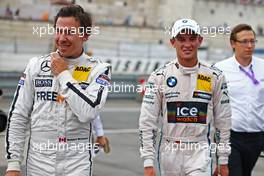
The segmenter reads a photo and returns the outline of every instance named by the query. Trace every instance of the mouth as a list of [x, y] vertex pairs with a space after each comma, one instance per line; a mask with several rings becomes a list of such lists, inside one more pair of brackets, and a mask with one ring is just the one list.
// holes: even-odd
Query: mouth
[[192, 50], [183, 50], [183, 53], [187, 55], [191, 54], [192, 52]]
[[253, 51], [245, 51], [246, 54], [253, 54]]
[[68, 44], [60, 44], [59, 47], [61, 50], [66, 50], [67, 49], [72, 45]]

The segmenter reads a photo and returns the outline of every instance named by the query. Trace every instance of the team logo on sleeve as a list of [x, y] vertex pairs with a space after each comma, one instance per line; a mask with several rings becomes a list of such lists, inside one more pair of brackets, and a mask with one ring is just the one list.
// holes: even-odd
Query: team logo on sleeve
[[222, 82], [221, 89], [222, 90], [227, 89], [227, 83], [225, 81], [223, 84]]
[[172, 87], [176, 86], [177, 82], [177, 79], [174, 77], [172, 76], [167, 79], [167, 85], [170, 87]]
[[108, 76], [103, 74], [104, 75], [100, 75], [97, 79], [96, 77], [96, 83], [106, 86], [109, 86], [110, 84], [110, 80]]
[[73, 78], [78, 81], [80, 82], [84, 82], [87, 81], [88, 78], [91, 71], [92, 67], [77, 66], [78, 65], [76, 65], [73, 72]]
[[20, 78], [20, 79], [18, 83], [18, 85], [23, 86], [25, 81], [26, 76], [27, 75], [23, 73]]
[[210, 76], [205, 75], [201, 74], [199, 74], [198, 73], [197, 78], [196, 90], [207, 92], [211, 92], [212, 90], [212, 77]]
[[222, 104], [226, 104], [230, 103], [229, 98], [228, 91], [227, 90], [223, 90], [222, 92], [223, 94], [221, 100], [220, 104], [221, 103]]

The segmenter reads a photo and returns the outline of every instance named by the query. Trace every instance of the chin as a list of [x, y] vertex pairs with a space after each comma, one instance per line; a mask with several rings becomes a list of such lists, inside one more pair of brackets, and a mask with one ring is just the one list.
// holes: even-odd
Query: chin
[[66, 52], [59, 51], [60, 56], [65, 57], [69, 56], [68, 55]]
[[184, 59], [187, 60], [192, 60], [193, 59], [193, 55], [185, 55], [181, 57]]

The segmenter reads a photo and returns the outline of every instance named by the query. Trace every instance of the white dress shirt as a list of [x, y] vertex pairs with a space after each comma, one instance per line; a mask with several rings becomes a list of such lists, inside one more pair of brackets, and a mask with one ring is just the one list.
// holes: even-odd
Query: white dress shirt
[[235, 56], [231, 57], [214, 65], [221, 70], [222, 70], [226, 78], [231, 103], [232, 111], [232, 130], [239, 132], [257, 132], [264, 131], [264, 59], [253, 57], [251, 64], [247, 67], [243, 67], [243, 69], [250, 73], [251, 73], [250, 69], [251, 65], [256, 79], [259, 83], [257, 85], [253, 83], [252, 79], [248, 76], [242, 71], [241, 71], [239, 67], [240, 65], [235, 58]]

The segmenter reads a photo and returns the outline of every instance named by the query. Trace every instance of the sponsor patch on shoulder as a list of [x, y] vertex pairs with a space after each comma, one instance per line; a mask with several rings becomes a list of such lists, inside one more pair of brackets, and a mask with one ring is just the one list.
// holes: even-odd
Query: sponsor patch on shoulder
[[193, 97], [194, 98], [198, 98], [207, 100], [211, 100], [212, 96], [212, 94], [203, 92], [195, 91], [194, 90]]
[[26, 76], [27, 75], [23, 73], [20, 78], [19, 83], [18, 81], [18, 85], [22, 85], [20, 86], [24, 85], [25, 80]]
[[110, 84], [110, 80], [108, 76], [106, 75], [101, 75], [96, 78], [96, 83], [107, 86], [111, 85]]

